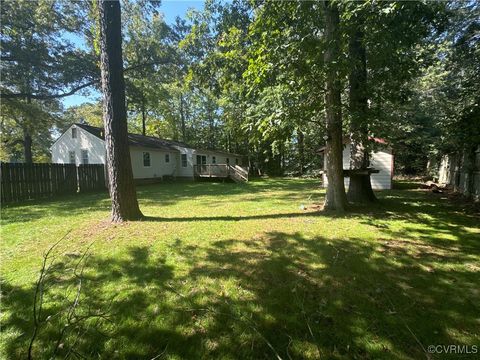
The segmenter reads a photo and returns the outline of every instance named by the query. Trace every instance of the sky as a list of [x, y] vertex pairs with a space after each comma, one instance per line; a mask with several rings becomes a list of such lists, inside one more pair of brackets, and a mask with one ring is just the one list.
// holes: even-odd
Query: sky
[[[184, 18], [188, 10], [192, 8], [199, 10], [203, 10], [204, 0], [163, 0], [161, 4], [160, 11], [164, 13], [165, 20], [167, 24], [172, 24], [177, 16]], [[93, 90], [90, 96], [73, 95], [63, 98], [62, 101], [65, 107], [69, 107], [79, 105], [86, 102], [92, 102], [99, 98], [100, 94], [94, 90]], [[70, 35], [68, 37], [70, 41], [80, 46], [83, 42], [81, 38]]]

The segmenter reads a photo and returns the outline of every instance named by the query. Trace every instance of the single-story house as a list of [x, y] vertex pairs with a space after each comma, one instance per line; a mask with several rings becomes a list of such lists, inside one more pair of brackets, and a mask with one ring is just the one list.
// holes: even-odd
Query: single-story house
[[[376, 173], [371, 173], [371, 182], [373, 190], [383, 190], [392, 188], [392, 181], [394, 169], [394, 157], [392, 149], [384, 139], [372, 138], [371, 140], [375, 142], [375, 149], [370, 156], [370, 167], [380, 172]], [[347, 137], [344, 141], [343, 158], [343, 169], [347, 171], [350, 167], [350, 141]], [[328, 159], [324, 158], [324, 171], [322, 174], [322, 185], [326, 188], [328, 184], [328, 181], [326, 173], [326, 167]], [[348, 189], [349, 183], [349, 178], [345, 176], [344, 180], [346, 189]], [[321, 148], [320, 153], [325, 155], [325, 148]]]
[[[197, 149], [182, 142], [162, 139], [155, 137], [129, 133], [128, 136], [131, 160], [134, 179], [160, 179], [164, 177], [185, 178], [193, 179], [197, 177], [230, 177], [236, 180], [248, 180], [248, 172], [244, 164], [244, 159], [242, 155], [220, 151]], [[51, 145], [52, 163], [91, 164], [105, 164], [106, 154], [104, 135], [104, 129], [84, 124], [74, 123]]]

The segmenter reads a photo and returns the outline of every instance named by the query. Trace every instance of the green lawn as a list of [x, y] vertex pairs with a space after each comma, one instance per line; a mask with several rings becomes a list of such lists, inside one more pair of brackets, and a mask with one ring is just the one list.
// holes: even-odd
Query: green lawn
[[69, 232], [56, 250], [54, 269], [45, 292], [43, 317], [52, 316], [41, 328], [34, 349], [35, 358], [48, 358], [64, 322], [62, 308], [75, 294], [76, 282], [72, 275], [75, 263], [92, 242], [85, 270], [78, 311], [82, 314], [107, 313], [107, 318], [95, 318], [68, 329], [58, 353], [63, 358], [71, 346], [86, 358], [119, 359], [212, 359], [269, 359], [279, 357], [283, 359], [387, 359], [428, 358], [425, 351], [429, 345], [480, 345], [480, 218], [464, 214], [442, 197], [413, 188], [379, 193], [380, 202], [373, 208], [358, 209], [350, 216], [340, 217], [318, 212], [313, 205], [321, 203], [324, 193], [313, 180], [287, 180], [271, 179], [244, 184], [196, 183], [163, 184], [138, 187], [139, 201], [147, 220], [117, 225], [109, 224], [109, 201], [106, 194], [90, 194], [2, 208], [2, 328], [0, 358], [10, 359], [25, 358], [32, 331], [32, 308], [34, 288], [44, 253], [53, 243]]

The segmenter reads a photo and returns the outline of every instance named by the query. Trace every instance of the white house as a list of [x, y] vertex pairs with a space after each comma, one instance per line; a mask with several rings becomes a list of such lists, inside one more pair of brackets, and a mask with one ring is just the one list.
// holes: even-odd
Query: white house
[[[371, 183], [374, 190], [392, 189], [392, 182], [394, 166], [394, 157], [392, 149], [383, 139], [374, 138], [373, 140], [376, 144], [376, 149], [370, 156], [370, 167], [371, 167], [380, 172], [371, 174]], [[346, 170], [350, 168], [350, 144], [349, 140], [344, 141], [343, 158], [343, 169]], [[328, 183], [326, 172], [324, 171], [322, 175], [323, 181], [323, 187], [327, 187]], [[348, 189], [349, 183], [349, 178], [345, 176], [344, 180], [346, 189]], [[324, 170], [326, 170], [327, 159], [324, 159]], [[324, 147], [319, 151], [324, 153]]]
[[[236, 180], [248, 180], [248, 171], [243, 166], [243, 156], [227, 152], [197, 149], [181, 142], [154, 137], [128, 133], [133, 175], [135, 179], [159, 179], [163, 177], [188, 178], [192, 179], [196, 177], [230, 177]], [[51, 148], [53, 163], [94, 164], [105, 164], [106, 152], [103, 129], [84, 124], [77, 123], [70, 126], [54, 143]]]

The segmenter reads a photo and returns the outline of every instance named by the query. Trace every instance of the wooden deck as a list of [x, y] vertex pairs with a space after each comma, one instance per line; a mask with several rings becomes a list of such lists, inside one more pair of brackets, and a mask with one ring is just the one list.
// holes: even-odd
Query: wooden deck
[[248, 181], [248, 169], [237, 165], [221, 164], [206, 164], [204, 165], [194, 165], [194, 176], [198, 178], [218, 178], [225, 179], [229, 178], [237, 182], [243, 182]]

